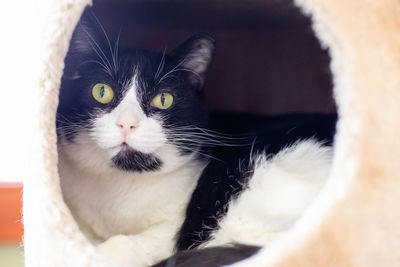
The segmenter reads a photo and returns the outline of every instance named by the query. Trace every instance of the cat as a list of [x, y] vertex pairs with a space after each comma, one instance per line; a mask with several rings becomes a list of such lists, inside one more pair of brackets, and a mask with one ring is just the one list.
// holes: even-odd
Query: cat
[[232, 244], [260, 246], [272, 241], [294, 224], [325, 183], [329, 172], [332, 149], [317, 140], [332, 140], [331, 130], [310, 128], [308, 124], [275, 128], [261, 136], [257, 133], [236, 136], [217, 132], [204, 101], [204, 86], [207, 73], [214, 56], [215, 42], [210, 36], [202, 34], [194, 35], [169, 53], [154, 52], [141, 49], [119, 47], [119, 38], [112, 43], [91, 10], [87, 7], [73, 34], [65, 63], [57, 112], [57, 127], [60, 182], [64, 199], [81, 229], [99, 252], [127, 266], [148, 266], [170, 256], [176, 251], [196, 248], [201, 249]]

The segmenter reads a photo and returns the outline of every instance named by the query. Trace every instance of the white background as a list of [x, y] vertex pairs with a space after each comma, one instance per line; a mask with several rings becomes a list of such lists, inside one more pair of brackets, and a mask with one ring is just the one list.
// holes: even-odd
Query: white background
[[0, 11], [0, 182], [9, 181], [21, 181], [26, 177], [29, 171], [29, 159], [32, 158], [32, 146], [33, 140], [39, 136], [35, 126], [38, 120], [32, 118], [32, 114], [37, 108], [37, 95], [38, 66], [40, 35], [39, 36], [40, 16], [36, 11], [34, 5], [35, 1], [25, 1], [10, 1], [6, 4], [2, 2], [2, 8]]

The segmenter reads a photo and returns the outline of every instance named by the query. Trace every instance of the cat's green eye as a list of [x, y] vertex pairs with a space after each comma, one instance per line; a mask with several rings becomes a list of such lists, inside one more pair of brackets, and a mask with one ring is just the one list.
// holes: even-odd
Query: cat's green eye
[[95, 84], [92, 89], [92, 94], [95, 100], [103, 104], [106, 104], [110, 102], [114, 97], [114, 92], [110, 86], [106, 84], [100, 83]]
[[173, 97], [171, 94], [164, 92], [159, 94], [155, 97], [154, 97], [152, 101], [153, 105], [159, 109], [167, 109], [172, 105], [173, 101]]

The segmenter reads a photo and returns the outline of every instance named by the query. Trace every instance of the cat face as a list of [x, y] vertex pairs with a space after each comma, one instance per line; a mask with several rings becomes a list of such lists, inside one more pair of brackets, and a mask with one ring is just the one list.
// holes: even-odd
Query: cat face
[[188, 133], [207, 126], [207, 113], [203, 105], [203, 96], [202, 89], [206, 73], [212, 59], [214, 48], [214, 42], [210, 37], [203, 35], [194, 36], [168, 54], [158, 53], [137, 49], [127, 49], [118, 47], [118, 41], [114, 43], [110, 42], [99, 24], [90, 12], [86, 10], [74, 32], [69, 51], [65, 61], [66, 65], [60, 91], [60, 101], [57, 113], [57, 127], [59, 149], [65, 152], [69, 158], [84, 168], [93, 168], [104, 171], [111, 168], [124, 171], [137, 172], [170, 171], [190, 159], [201, 154], [200, 144], [191, 139]]

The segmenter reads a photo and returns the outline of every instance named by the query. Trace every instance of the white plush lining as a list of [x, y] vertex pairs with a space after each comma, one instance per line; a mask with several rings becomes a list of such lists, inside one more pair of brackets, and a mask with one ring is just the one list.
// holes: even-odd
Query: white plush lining
[[[334, 75], [334, 93], [340, 116], [330, 183], [300, 222], [277, 243], [236, 266], [400, 266], [400, 210], [397, 205], [400, 201], [400, 140], [400, 2], [395, 0], [368, 1], [364, 0], [297, 0], [296, 4], [312, 17], [315, 32], [322, 44], [328, 47], [332, 58], [331, 68]], [[40, 59], [37, 63], [38, 78], [36, 86], [38, 107], [31, 114], [40, 114], [37, 129], [38, 137], [35, 141], [36, 154], [32, 158], [33, 172], [24, 182], [23, 208], [25, 231], [24, 237], [26, 266], [115, 266], [112, 262], [98, 255], [82, 234], [62, 199], [57, 168], [57, 155], [55, 126], [55, 116], [58, 100], [58, 90], [63, 69], [63, 62], [72, 32], [85, 6], [92, 3], [88, 0], [44, 0], [36, 2], [45, 22], [41, 31]]]

